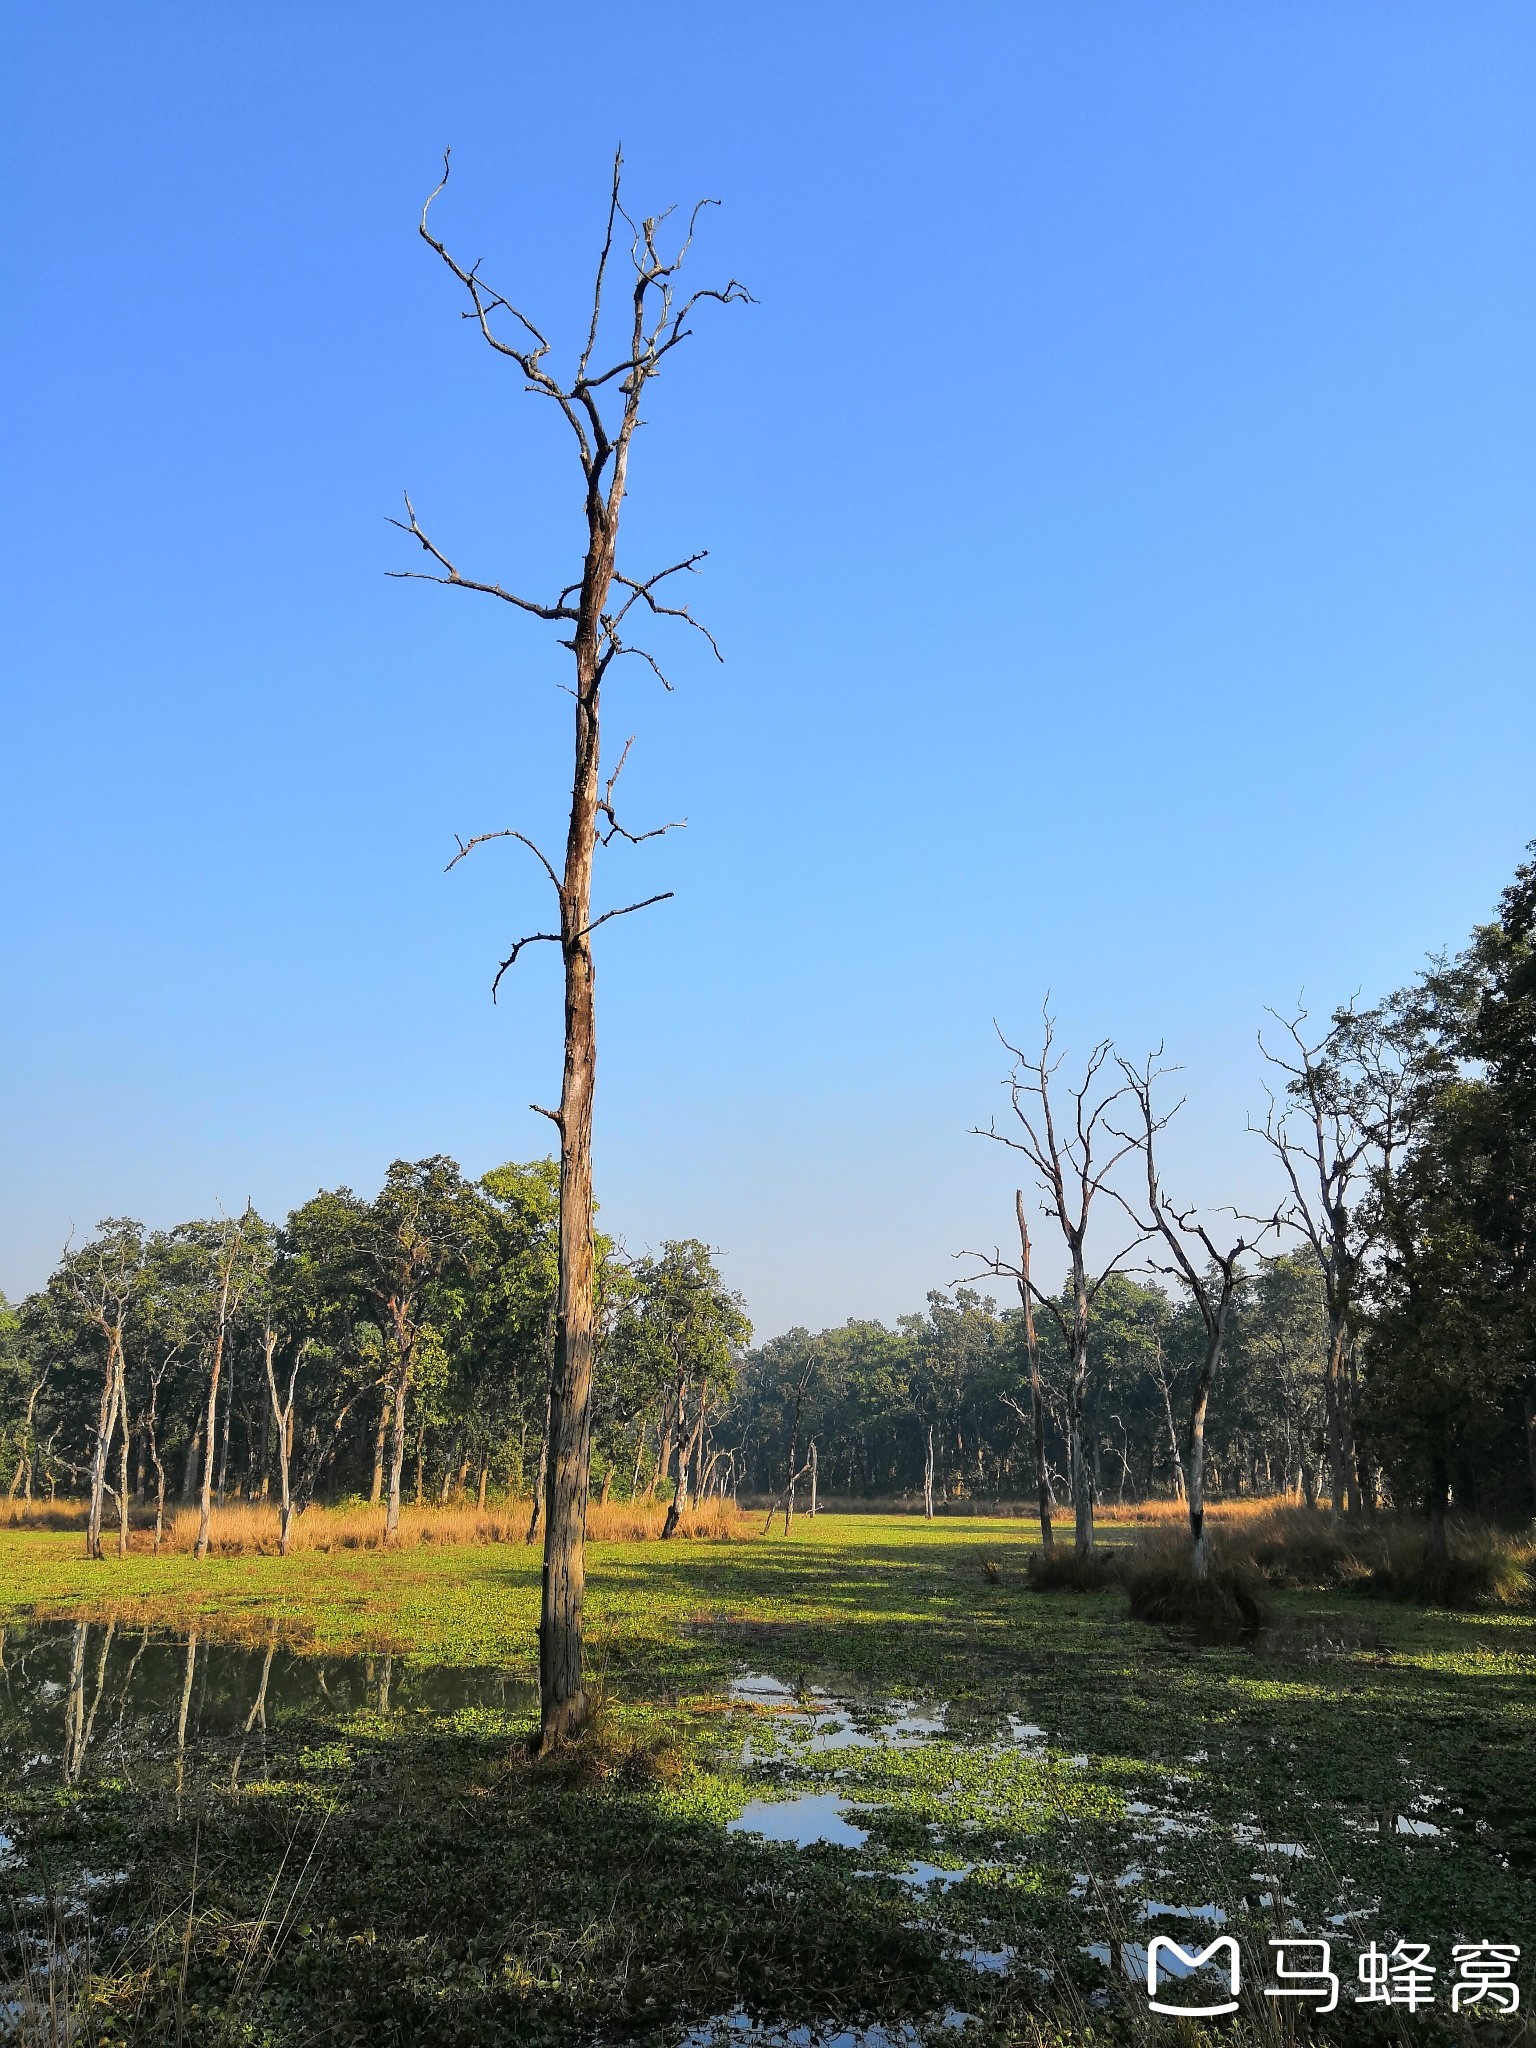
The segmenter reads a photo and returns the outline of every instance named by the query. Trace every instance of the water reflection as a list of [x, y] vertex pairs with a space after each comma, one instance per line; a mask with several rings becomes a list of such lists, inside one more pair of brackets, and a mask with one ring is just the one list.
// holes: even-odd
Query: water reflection
[[317, 1716], [329, 1722], [366, 1710], [383, 1715], [421, 1709], [444, 1715], [468, 1707], [532, 1712], [532, 1684], [499, 1669], [419, 1666], [388, 1651], [374, 1656], [320, 1657], [283, 1643], [276, 1633], [253, 1645], [220, 1641], [194, 1629], [184, 1634], [126, 1627], [117, 1621], [39, 1624], [0, 1638], [0, 1783], [16, 1788], [33, 1782], [79, 1783], [89, 1775], [134, 1774], [155, 1766], [169, 1766], [179, 1792], [190, 1766], [217, 1759], [235, 1781], [265, 1755], [268, 1738], [282, 1721]]

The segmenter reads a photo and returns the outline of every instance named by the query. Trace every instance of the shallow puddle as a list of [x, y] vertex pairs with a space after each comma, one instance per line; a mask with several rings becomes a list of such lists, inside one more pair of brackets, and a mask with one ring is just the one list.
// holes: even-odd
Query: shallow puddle
[[850, 1802], [830, 1793], [808, 1793], [780, 1801], [760, 1799], [749, 1802], [740, 1816], [727, 1823], [727, 1833], [752, 1834], [764, 1840], [805, 1847], [818, 1842], [858, 1849], [868, 1840], [868, 1831], [852, 1825], [842, 1817]]

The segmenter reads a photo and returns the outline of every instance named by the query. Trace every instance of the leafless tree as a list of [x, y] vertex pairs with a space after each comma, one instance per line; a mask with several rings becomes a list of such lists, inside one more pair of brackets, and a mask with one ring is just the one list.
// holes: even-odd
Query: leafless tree
[[[1261, 1221], [1253, 1238], [1241, 1234], [1223, 1250], [1193, 1210], [1176, 1208], [1162, 1186], [1155, 1143], [1181, 1104], [1160, 1115], [1153, 1102], [1154, 1086], [1163, 1073], [1151, 1057], [1138, 1069], [1123, 1059], [1117, 1061], [1139, 1114], [1139, 1128], [1128, 1134], [1140, 1152], [1145, 1175], [1146, 1207], [1142, 1213], [1122, 1195], [1118, 1197], [1145, 1237], [1156, 1235], [1171, 1256], [1172, 1264], [1150, 1263], [1153, 1270], [1183, 1285], [1201, 1318], [1206, 1340], [1192, 1395], [1184, 1459], [1184, 1472], [1195, 1577], [1204, 1578], [1209, 1566], [1209, 1540], [1204, 1523], [1205, 1432], [1210, 1397], [1224, 1354], [1234, 1303], [1243, 1278], [1243, 1260], [1267, 1235], [1280, 1229], [1279, 1215]], [[1200, 1264], [1191, 1246], [1205, 1254]]]
[[1404, 1135], [1405, 1077], [1374, 1012], [1357, 1012], [1350, 1005], [1337, 1012], [1321, 1037], [1308, 1036], [1304, 1008], [1288, 1018], [1271, 1013], [1288, 1043], [1276, 1050], [1258, 1037], [1265, 1059], [1285, 1077], [1284, 1102], [1271, 1101], [1261, 1134], [1282, 1164], [1291, 1194], [1285, 1220], [1309, 1245], [1322, 1277], [1328, 1329], [1323, 1388], [1332, 1518], [1360, 1507], [1353, 1403], [1354, 1326], [1362, 1280], [1373, 1248], [1372, 1218], [1379, 1212], [1368, 1196], [1390, 1179]]
[[[1140, 1233], [1101, 1266], [1090, 1264], [1088, 1241], [1095, 1201], [1108, 1189], [1116, 1166], [1135, 1148], [1135, 1140], [1112, 1131], [1106, 1117], [1127, 1089], [1107, 1086], [1102, 1078], [1112, 1050], [1109, 1040], [1098, 1043], [1089, 1054], [1080, 1084], [1054, 1092], [1061, 1057], [1053, 1060], [1054, 1020], [1046, 1011], [1039, 1056], [1027, 1056], [998, 1032], [1014, 1063], [1008, 1081], [1014, 1129], [999, 1131], [996, 1122], [972, 1134], [988, 1137], [1023, 1155], [1035, 1170], [1046, 1212], [1060, 1228], [1068, 1255], [1068, 1276], [1063, 1298], [1042, 1291], [1023, 1261], [1015, 1268], [997, 1251], [982, 1259], [987, 1271], [1014, 1276], [1030, 1299], [1046, 1310], [1059, 1325], [1068, 1351], [1068, 1446], [1077, 1553], [1087, 1556], [1094, 1548], [1094, 1493], [1092, 1467], [1083, 1443], [1083, 1415], [1089, 1380], [1090, 1334], [1093, 1304], [1103, 1285], [1142, 1240]], [[1068, 1105], [1064, 1121], [1058, 1121], [1057, 1106], [1063, 1091]]]
[[[621, 159], [616, 155], [584, 346], [569, 377], [557, 377], [548, 365], [552, 344], [526, 313], [448, 250], [431, 226], [430, 209], [448, 181], [448, 168], [423, 210], [419, 231], [469, 299], [466, 314], [491, 349], [523, 375], [527, 390], [555, 405], [570, 431], [580, 470], [586, 544], [579, 576], [548, 600], [532, 599], [492, 581], [465, 576], [423, 529], [408, 498], [403, 529], [422, 547], [432, 567], [403, 573], [487, 595], [558, 629], [574, 660], [575, 736], [565, 854], [560, 869], [526, 834], [511, 827], [462, 840], [456, 860], [487, 839], [513, 838], [534, 854], [555, 894], [558, 928], [528, 933], [513, 944], [497, 971], [492, 992], [526, 946], [543, 941], [560, 946], [564, 970], [564, 1057], [560, 1107], [541, 1111], [556, 1125], [560, 1145], [559, 1281], [540, 1632], [541, 1748], [553, 1748], [579, 1725], [586, 1709], [583, 1669], [584, 1538], [590, 1455], [590, 1408], [595, 1336], [591, 1152], [596, 1043], [592, 934], [603, 924], [670, 896], [663, 891], [593, 915], [592, 888], [595, 851], [618, 838], [634, 844], [672, 829], [667, 825], [633, 832], [618, 819], [614, 793], [629, 747], [603, 780], [600, 739], [601, 688], [614, 661], [633, 655], [667, 683], [655, 654], [630, 640], [629, 618], [679, 620], [714, 641], [684, 606], [665, 601], [669, 579], [697, 569], [699, 552], [644, 576], [630, 576], [617, 563], [619, 522], [645, 390], [690, 332], [689, 317], [704, 303], [724, 305], [750, 298], [738, 281], [679, 295], [678, 283], [703, 203], [693, 213], [672, 254], [661, 246], [666, 214], [633, 222], [621, 203]], [[603, 367], [593, 367], [606, 312], [604, 297], [620, 223], [630, 236], [624, 340]]]

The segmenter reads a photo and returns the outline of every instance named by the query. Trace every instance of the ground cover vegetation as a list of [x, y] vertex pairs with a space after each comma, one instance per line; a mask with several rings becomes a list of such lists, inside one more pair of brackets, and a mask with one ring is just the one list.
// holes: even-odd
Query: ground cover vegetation
[[[977, 2043], [1145, 2038], [1145, 2001], [1131, 1977], [1151, 1932], [1237, 1931], [1252, 1956], [1287, 1926], [1331, 1933], [1346, 1981], [1368, 1939], [1428, 1941], [1441, 1967], [1437, 2006], [1408, 2015], [1347, 2006], [1320, 2036], [1447, 2041], [1468, 2031], [1448, 2007], [1450, 1945], [1465, 1938], [1520, 1939], [1536, 1908], [1536, 1644], [1529, 1610], [1458, 1614], [1332, 1591], [1275, 1590], [1269, 1631], [1238, 1644], [1134, 1622], [1119, 1595], [1038, 1596], [1028, 1582], [1039, 1534], [1019, 1518], [822, 1516], [740, 1541], [593, 1544], [590, 1625], [598, 1706], [581, 1738], [539, 1761], [524, 1740], [537, 1719], [538, 1555], [522, 1545], [212, 1558], [134, 1554], [104, 1580], [68, 1532], [5, 1533], [5, 1674], [7, 1975], [41, 1982], [50, 1951], [74, 2009], [107, 2041], [542, 2043], [729, 2039], [729, 2015], [826, 2028], [881, 2023], [891, 2038], [953, 2038], [962, 2012]], [[1308, 2038], [1251, 1997], [1235, 2038]], [[1120, 1525], [1104, 1547], [1128, 1555], [1137, 1532]]]

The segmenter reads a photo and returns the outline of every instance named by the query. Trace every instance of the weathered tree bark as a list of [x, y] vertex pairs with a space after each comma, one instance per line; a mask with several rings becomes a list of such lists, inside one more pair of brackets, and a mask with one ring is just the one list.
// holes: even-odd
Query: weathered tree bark
[[935, 1469], [934, 1436], [933, 1429], [930, 1424], [926, 1429], [924, 1475], [924, 1505], [925, 1519], [934, 1520], [934, 1483]]
[[369, 1504], [376, 1506], [382, 1502], [385, 1454], [391, 1403], [390, 1387], [387, 1382], [382, 1386], [374, 1440], [374, 1457], [369, 1499]]
[[227, 1373], [216, 1490], [217, 1504], [221, 1507], [225, 1504], [231, 1429], [231, 1420], [234, 1397], [237, 1356], [233, 1349], [229, 1356], [229, 1369]]
[[130, 1431], [126, 1385], [126, 1373], [123, 1350], [119, 1345], [116, 1393], [119, 1426], [118, 1555], [125, 1558], [129, 1550], [130, 1493], [129, 1488], [129, 1443]]
[[163, 1541], [166, 1488], [166, 1475], [158, 1441], [158, 1423], [157, 1408], [159, 1385], [159, 1376], [152, 1377], [150, 1404], [146, 1414], [146, 1440], [149, 1457], [153, 1466], [156, 1488], [153, 1551], [157, 1555]]
[[302, 1350], [301, 1345], [290, 1374], [286, 1405], [280, 1399], [275, 1368], [275, 1356], [280, 1340], [280, 1333], [268, 1322], [262, 1332], [262, 1348], [269, 1395], [270, 1413], [275, 1422], [280, 1492], [280, 1523], [279, 1554], [285, 1557], [289, 1554], [293, 1513], [291, 1482], [292, 1429], [296, 1384]]
[[111, 1440], [118, 1416], [118, 1363], [122, 1336], [119, 1329], [108, 1333], [108, 1348], [98, 1406], [97, 1426], [90, 1471], [90, 1488], [86, 1537], [87, 1556], [95, 1561], [102, 1558], [101, 1536], [106, 1478]]
[[409, 1330], [401, 1324], [396, 1331], [396, 1363], [390, 1395], [390, 1447], [385, 1529], [385, 1541], [390, 1544], [397, 1539], [400, 1519], [402, 1479], [406, 1442], [406, 1405], [411, 1372], [412, 1339]]
[[1213, 1291], [1212, 1312], [1206, 1319], [1206, 1344], [1192, 1396], [1187, 1442], [1187, 1499], [1192, 1546], [1192, 1569], [1197, 1580], [1205, 1577], [1209, 1566], [1210, 1547], [1204, 1521], [1205, 1495], [1205, 1427], [1210, 1397], [1225, 1346], [1232, 1288]]
[[1054, 1536], [1051, 1512], [1051, 1493], [1047, 1466], [1044, 1409], [1033, 1308], [1031, 1276], [1031, 1248], [1022, 1190], [1016, 1190], [1016, 1218], [1020, 1241], [1021, 1260], [1019, 1290], [1024, 1323], [1029, 1381], [1039, 1524], [1043, 1551], [1049, 1555], [1054, 1551]]
[[[560, 871], [521, 833], [497, 833], [531, 846], [554, 888], [559, 906], [559, 931], [534, 933], [516, 943], [496, 979], [512, 965], [524, 945], [541, 941], [559, 944], [564, 972], [564, 1052], [559, 1109], [549, 1113], [560, 1142], [559, 1256], [540, 1621], [541, 1751], [555, 1748], [579, 1726], [587, 1707], [583, 1672], [584, 1540], [590, 1463], [591, 1391], [597, 1331], [594, 1295], [592, 1140], [596, 1042], [592, 933], [603, 921], [664, 899], [659, 895], [592, 917], [592, 879], [600, 816], [608, 824], [602, 840], [645, 838], [618, 825], [612, 795], [624, 756], [603, 785], [600, 766], [601, 685], [613, 660], [635, 652], [660, 674], [653, 656], [620, 639], [622, 623], [637, 603], [648, 613], [692, 621], [685, 608], [665, 605], [654, 594], [663, 578], [695, 566], [697, 555], [641, 581], [618, 571], [616, 549], [631, 447], [645, 387], [687, 332], [686, 318], [703, 300], [727, 303], [749, 297], [734, 280], [722, 290], [700, 290], [675, 307], [672, 286], [692, 240], [693, 224], [675, 258], [658, 253], [659, 218], [646, 218], [634, 233], [631, 308], [623, 357], [604, 372], [589, 370], [602, 321], [604, 285], [618, 219], [620, 162], [616, 156], [606, 232], [596, 274], [588, 336], [571, 382], [562, 385], [544, 365], [550, 346], [530, 320], [450, 254], [428, 225], [430, 207], [447, 182], [448, 170], [423, 209], [419, 232], [465, 290], [484, 340], [519, 367], [532, 391], [555, 402], [574, 434], [581, 468], [587, 541], [580, 576], [551, 603], [536, 603], [494, 583], [464, 579], [422, 530], [407, 499], [408, 531], [436, 564], [426, 579], [478, 590], [565, 629], [574, 661], [574, 754], [565, 852]], [[605, 419], [601, 403], [616, 395], [616, 416]], [[514, 323], [510, 340], [494, 322]]]
[[672, 1497], [668, 1505], [661, 1534], [664, 1541], [674, 1537], [682, 1509], [688, 1469], [690, 1439], [686, 1408], [687, 1394], [687, 1376], [685, 1368], [679, 1367], [673, 1398], [676, 1421], [677, 1449], [677, 1475]]

